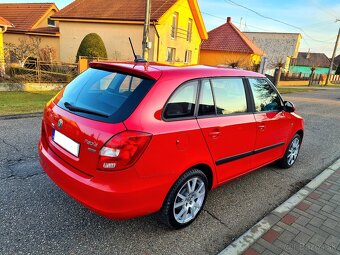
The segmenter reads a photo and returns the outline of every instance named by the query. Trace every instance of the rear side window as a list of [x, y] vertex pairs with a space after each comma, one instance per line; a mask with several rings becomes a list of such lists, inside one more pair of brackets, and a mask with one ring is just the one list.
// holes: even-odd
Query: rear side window
[[215, 98], [216, 109], [218, 115], [234, 114], [239, 113], [243, 113], [247, 112], [247, 103], [244, 85], [241, 78], [218, 78], [216, 79], [212, 79], [212, 86]]
[[90, 68], [75, 79], [66, 87], [59, 102], [57, 103], [59, 107], [72, 112], [78, 115], [97, 120], [102, 120], [106, 122], [120, 122], [124, 120], [130, 115], [147, 93], [154, 83], [156, 81], [141, 78], [126, 74]]
[[194, 117], [195, 111], [195, 105], [196, 97], [197, 93], [198, 81], [191, 81], [180, 86], [173, 94], [170, 98], [167, 104], [163, 115], [165, 119], [187, 118]]
[[252, 92], [254, 98], [255, 108], [255, 112], [277, 111], [280, 110], [281, 106], [282, 106], [280, 97], [276, 91], [266, 79], [253, 78], [249, 78], [249, 81]]

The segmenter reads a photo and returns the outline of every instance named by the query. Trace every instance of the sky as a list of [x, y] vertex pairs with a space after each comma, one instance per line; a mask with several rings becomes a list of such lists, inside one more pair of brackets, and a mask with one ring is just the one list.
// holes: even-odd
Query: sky
[[[324, 53], [329, 57], [331, 57], [334, 47], [337, 34], [340, 26], [340, 0], [287, 0], [283, 1], [273, 0], [198, 0], [199, 4], [206, 27], [208, 31], [223, 24], [228, 16], [232, 17], [232, 21], [241, 31], [268, 32], [278, 32], [301, 33], [302, 39], [300, 51], [307, 51]], [[27, 1], [21, 0], [0, 0], [0, 2], [52, 2], [53, 0], [32, 0]], [[54, 0], [54, 1], [60, 10], [73, 0]], [[340, 54], [340, 42], [337, 51], [337, 55]]]

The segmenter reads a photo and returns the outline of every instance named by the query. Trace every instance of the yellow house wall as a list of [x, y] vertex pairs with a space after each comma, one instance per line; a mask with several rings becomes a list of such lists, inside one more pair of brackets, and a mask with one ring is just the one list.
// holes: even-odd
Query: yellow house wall
[[261, 60], [261, 56], [253, 54], [239, 53], [227, 52], [219, 51], [215, 51], [201, 50], [200, 55], [200, 59], [199, 63], [205, 65], [215, 66], [220, 65], [228, 65], [233, 62], [239, 61], [241, 62], [241, 66], [239, 67], [243, 67], [252, 66], [253, 63], [258, 64], [259, 64]]
[[[198, 64], [201, 39], [187, 0], [179, 0], [161, 17], [159, 21], [159, 25], [155, 25], [160, 36], [159, 45], [159, 62], [163, 63], [170, 64], [167, 60], [167, 47], [176, 48], [175, 65], [183, 65], [185, 58], [185, 50], [191, 50], [192, 52], [191, 63], [187, 64]], [[185, 33], [185, 34], [179, 34], [177, 35], [185, 38], [182, 38], [171, 39], [172, 21], [172, 17], [175, 12], [178, 12], [178, 25], [179, 31]], [[191, 43], [186, 40], [186, 33], [188, 26], [188, 21], [190, 17], [192, 20], [192, 34]], [[155, 37], [153, 50], [155, 57], [157, 54], [157, 37], [153, 35]]]
[[[138, 24], [116, 24], [96, 23], [74, 22], [69, 22], [63, 21], [59, 23], [59, 27], [61, 36], [60, 39], [60, 60], [66, 62], [74, 62], [76, 59], [76, 55], [81, 42], [87, 34], [96, 33], [101, 37], [105, 45], [109, 59], [116, 60], [133, 60], [133, 56], [128, 37], [129, 38], [130, 36], [135, 48], [136, 54], [141, 55], [142, 53], [142, 47], [141, 45], [143, 33], [143, 26]], [[153, 51], [150, 51], [149, 59], [153, 59]]]
[[[50, 47], [54, 49], [56, 53], [55, 56], [55, 60], [58, 61], [59, 61], [59, 54], [60, 50], [59, 45], [59, 37], [46, 36], [42, 36], [34, 35], [34, 37], [38, 37], [41, 38], [41, 42], [40, 46], [41, 48]], [[4, 35], [4, 43], [11, 43], [17, 45], [19, 44], [19, 40], [20, 38], [29, 37], [33, 37], [33, 35], [13, 34], [7, 31]]]

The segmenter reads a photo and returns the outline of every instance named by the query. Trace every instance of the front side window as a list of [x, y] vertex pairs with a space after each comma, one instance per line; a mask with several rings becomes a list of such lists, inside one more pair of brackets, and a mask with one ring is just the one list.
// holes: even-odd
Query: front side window
[[173, 63], [175, 62], [176, 49], [174, 48], [172, 48], [168, 47], [167, 50], [167, 61]]
[[176, 11], [173, 15], [172, 23], [171, 32], [171, 37], [172, 39], [176, 39], [177, 38], [177, 34], [178, 20], [178, 14]]
[[252, 92], [254, 98], [255, 106], [255, 112], [277, 111], [280, 110], [281, 106], [282, 106], [280, 97], [276, 91], [266, 79], [256, 78], [250, 78], [249, 81]]
[[184, 84], [179, 87], [173, 94], [169, 100], [165, 108], [163, 116], [166, 119], [185, 118], [194, 117], [195, 111], [195, 106], [197, 91], [198, 81], [191, 81]]
[[247, 112], [247, 103], [244, 85], [241, 78], [217, 78], [212, 80], [212, 86], [215, 97], [216, 110], [218, 115], [223, 115], [230, 114], [243, 113]]

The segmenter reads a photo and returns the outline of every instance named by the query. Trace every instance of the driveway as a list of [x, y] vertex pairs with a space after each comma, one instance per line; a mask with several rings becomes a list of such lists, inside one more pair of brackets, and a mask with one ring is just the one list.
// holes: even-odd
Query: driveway
[[286, 95], [285, 99], [295, 102], [298, 113], [304, 116], [306, 128], [304, 141], [300, 156], [294, 167], [288, 170], [281, 170], [273, 165], [261, 169], [223, 186], [209, 193], [205, 209], [198, 219], [188, 228], [177, 231], [169, 231], [157, 222], [154, 215], [126, 221], [112, 221], [96, 215], [80, 205], [58, 188], [42, 171], [38, 162], [37, 145], [40, 129], [41, 117], [6, 120], [0, 119], [0, 254], [90, 254], [215, 254], [255, 223], [340, 156], [340, 90], [335, 89]]

